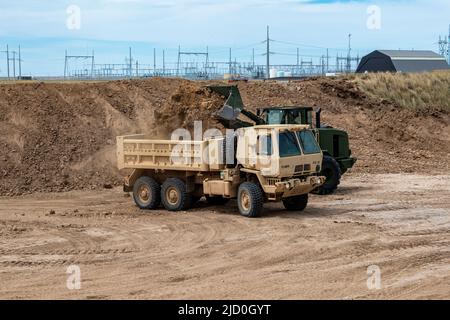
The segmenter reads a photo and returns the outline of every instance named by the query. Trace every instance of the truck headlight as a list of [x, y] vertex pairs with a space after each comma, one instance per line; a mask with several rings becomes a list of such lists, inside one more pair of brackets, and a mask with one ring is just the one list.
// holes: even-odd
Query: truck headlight
[[322, 166], [318, 165], [316, 167], [316, 171], [318, 174], [321, 170], [321, 167]]

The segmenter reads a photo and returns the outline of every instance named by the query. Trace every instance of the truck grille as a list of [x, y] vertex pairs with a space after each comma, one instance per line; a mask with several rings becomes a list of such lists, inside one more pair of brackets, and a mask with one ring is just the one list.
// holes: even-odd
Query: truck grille
[[299, 165], [295, 167], [295, 172], [296, 174], [306, 172], [310, 172], [311, 170], [311, 166], [310, 164], [307, 164], [303, 165]]
[[275, 178], [269, 178], [268, 177], [267, 182], [270, 186], [274, 186], [278, 183], [282, 181], [281, 179]]

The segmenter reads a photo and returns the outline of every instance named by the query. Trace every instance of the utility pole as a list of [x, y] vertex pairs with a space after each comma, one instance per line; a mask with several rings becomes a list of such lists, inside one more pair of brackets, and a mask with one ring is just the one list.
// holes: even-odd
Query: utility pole
[[448, 41], [448, 48], [447, 52], [448, 58], [448, 63], [450, 66], [450, 26], [449, 24], [449, 28]]
[[163, 50], [163, 74], [165, 77], [166, 73], [166, 67], [165, 54], [165, 50]]
[[9, 61], [10, 63], [9, 54], [9, 45], [6, 46], [7, 63], [7, 75], [9, 81], [10, 78], [10, 66]]
[[232, 74], [232, 50], [230, 47], [229, 52], [229, 73], [231, 77]]
[[347, 59], [347, 63], [346, 70], [347, 68], [347, 73], [350, 73], [351, 69], [351, 39], [352, 35], [350, 34], [348, 35], [349, 39], [349, 43]]
[[270, 30], [268, 25], [267, 27], [267, 50], [266, 55], [267, 53], [266, 68], [266, 78], [269, 79], [270, 79], [270, 32], [269, 34]]
[[329, 70], [329, 50], [327, 47], [327, 51], [326, 64], [326, 71], [328, 74]]
[[154, 48], [154, 55], [153, 53], [154, 57], [154, 66], [153, 73], [155, 77], [156, 75], [156, 48]]
[[64, 73], [64, 79], [66, 79], [67, 73], [67, 50], [65, 50], [65, 58]]
[[255, 71], [255, 50], [253, 47], [252, 54], [252, 70]]
[[297, 59], [296, 63], [297, 67], [297, 72], [295, 73], [299, 73], [299, 65], [300, 59], [299, 61], [300, 56], [299, 55], [299, 49], [298, 47], [296, 51], [297, 53], [296, 57]]
[[20, 81], [22, 78], [22, 74], [21, 61], [22, 63], [21, 56], [21, 49], [20, 44], [18, 49], [19, 59], [19, 77]]
[[15, 81], [16, 77], [16, 52], [14, 51], [12, 52], [13, 56], [13, 78]]
[[177, 68], [177, 76], [179, 76], [180, 63], [181, 59], [181, 46], [179, 45], [178, 49], [178, 53]]
[[132, 74], [132, 67], [133, 69], [132, 64], [132, 49], [133, 48], [129, 47], [129, 75], [131, 78]]
[[95, 62], [95, 53], [93, 49], [92, 53], [91, 66], [91, 78], [94, 78], [94, 74]]
[[206, 50], [206, 58], [205, 71], [206, 75], [208, 75], [209, 61], [209, 48], [207, 45]]

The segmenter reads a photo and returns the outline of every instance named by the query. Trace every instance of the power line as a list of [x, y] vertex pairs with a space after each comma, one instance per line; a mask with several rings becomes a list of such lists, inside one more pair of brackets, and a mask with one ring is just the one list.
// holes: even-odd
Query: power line
[[328, 49], [339, 51], [343, 51], [347, 49], [339, 48], [325, 47], [321, 46], [305, 44], [301, 43], [297, 43], [285, 41], [275, 40], [271, 40], [274, 42], [289, 45], [300, 47], [310, 48], [321, 49], [325, 50]]

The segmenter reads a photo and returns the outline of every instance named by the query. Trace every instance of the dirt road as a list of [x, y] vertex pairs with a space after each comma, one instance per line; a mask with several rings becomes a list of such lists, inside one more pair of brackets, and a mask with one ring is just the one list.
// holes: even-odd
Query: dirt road
[[[268, 205], [261, 219], [246, 219], [238, 215], [234, 202], [225, 207], [208, 207], [204, 202], [188, 213], [171, 214], [162, 210], [145, 214], [134, 207], [130, 199], [118, 189], [102, 191], [78, 191], [62, 194], [44, 194], [13, 198], [0, 198], [0, 298], [27, 299], [111, 299], [200, 298], [280, 299], [317, 298], [321, 299], [422, 298], [450, 298], [450, 176], [388, 175], [353, 175], [346, 177], [338, 194], [324, 198], [312, 197], [309, 208], [302, 214], [285, 213], [280, 205]], [[66, 269], [71, 265], [78, 265], [81, 270], [81, 290], [68, 290]], [[381, 271], [381, 290], [369, 290], [367, 286], [367, 267], [377, 265]]]

